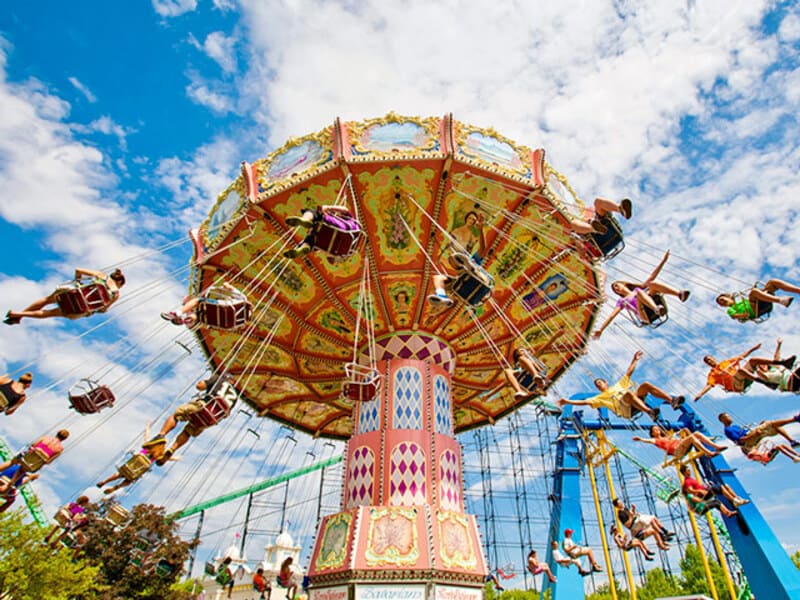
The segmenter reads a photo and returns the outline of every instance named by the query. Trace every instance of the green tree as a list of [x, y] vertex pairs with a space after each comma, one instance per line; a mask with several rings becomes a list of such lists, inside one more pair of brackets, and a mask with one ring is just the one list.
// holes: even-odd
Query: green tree
[[[182, 540], [176, 533], [178, 526], [176, 522], [168, 522], [163, 507], [141, 504], [132, 508], [132, 521], [123, 528], [115, 527], [103, 518], [92, 519], [84, 531], [88, 541], [81, 551], [86, 561], [99, 567], [99, 581], [109, 588], [100, 596], [83, 596], [108, 600], [137, 598], [143, 600], [178, 600], [189, 597], [188, 593], [172, 586], [180, 577], [183, 565], [188, 558], [189, 552], [193, 544]], [[136, 552], [140, 532], [148, 532], [161, 541], [143, 566], [138, 566], [131, 561]], [[160, 574], [154, 567], [162, 561], [162, 565], [171, 565], [175, 570], [166, 574]]]
[[[685, 556], [680, 562], [683, 580], [682, 588], [682, 592], [686, 594], [705, 594], [711, 596], [710, 587], [702, 561], [701, 555], [699, 549], [694, 545], [688, 545], [685, 549]], [[709, 555], [709, 564], [713, 579], [717, 592], [721, 595], [726, 593], [727, 588], [724, 573], [721, 566]]]
[[800, 569], [800, 551], [796, 551], [791, 557], [791, 559], [794, 563], [797, 568]]
[[643, 586], [637, 589], [637, 597], [641, 600], [653, 600], [657, 598], [680, 595], [682, 591], [681, 583], [674, 578], [668, 577], [662, 568], [656, 568], [649, 571], [645, 574], [645, 582]]
[[77, 596], [96, 597], [103, 592], [104, 586], [97, 579], [98, 568], [87, 564], [80, 559], [74, 560], [73, 552], [65, 548], [54, 551], [48, 546], [42, 543], [44, 534], [37, 524], [24, 523], [21, 512], [14, 511], [0, 514], [0, 597], [12, 597], [16, 600], [66, 600]]

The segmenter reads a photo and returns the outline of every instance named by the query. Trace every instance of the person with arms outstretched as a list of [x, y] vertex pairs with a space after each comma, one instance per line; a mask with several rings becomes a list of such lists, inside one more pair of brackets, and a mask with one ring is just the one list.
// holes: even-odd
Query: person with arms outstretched
[[628, 311], [635, 321], [643, 325], [650, 325], [666, 314], [667, 310], [663, 295], [671, 295], [677, 297], [681, 302], [685, 302], [690, 296], [689, 290], [680, 290], [672, 286], [656, 281], [658, 276], [669, 258], [669, 250], [667, 250], [660, 262], [643, 283], [633, 283], [621, 281], [616, 281], [611, 284], [612, 291], [620, 297], [611, 313], [597, 330], [591, 335], [596, 339], [600, 337], [604, 331], [623, 310]]
[[719, 445], [699, 431], [692, 432], [685, 428], [671, 436], [667, 435], [662, 428], [654, 424], [650, 429], [651, 438], [632, 437], [633, 441], [651, 444], [661, 449], [667, 454], [681, 460], [690, 450], [694, 449], [706, 457], [714, 457], [727, 447]]
[[594, 408], [606, 408], [615, 414], [624, 418], [631, 418], [636, 411], [644, 412], [654, 419], [659, 417], [660, 411], [656, 408], [651, 408], [646, 402], [647, 395], [652, 395], [668, 403], [675, 408], [684, 402], [683, 396], [671, 396], [650, 382], [644, 382], [638, 386], [630, 379], [643, 355], [642, 351], [637, 351], [634, 356], [624, 376], [611, 387], [606, 380], [601, 378], [595, 379], [594, 383], [600, 394], [584, 400], [570, 400], [563, 398], [558, 400], [558, 405], [588, 406]]

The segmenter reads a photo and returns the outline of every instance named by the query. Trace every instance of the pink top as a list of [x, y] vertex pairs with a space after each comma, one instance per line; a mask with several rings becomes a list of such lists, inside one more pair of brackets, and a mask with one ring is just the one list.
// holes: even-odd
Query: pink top
[[72, 502], [67, 506], [67, 510], [70, 514], [71, 517], [74, 517], [85, 512], [85, 508], [77, 503]]
[[39, 449], [46, 454], [48, 458], [52, 458], [63, 451], [63, 446], [58, 438], [50, 436], [44, 436], [33, 445], [33, 448]]

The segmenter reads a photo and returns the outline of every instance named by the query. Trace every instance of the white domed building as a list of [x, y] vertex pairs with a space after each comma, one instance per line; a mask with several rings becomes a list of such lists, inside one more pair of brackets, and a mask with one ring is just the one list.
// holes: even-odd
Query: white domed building
[[[290, 534], [284, 530], [275, 539], [273, 544], [265, 546], [264, 559], [254, 567], [248, 567], [246, 558], [241, 556], [237, 543], [232, 544], [222, 555], [215, 558], [215, 562], [218, 566], [226, 558], [231, 558], [231, 569], [235, 574], [235, 585], [230, 596], [231, 600], [258, 600], [259, 594], [252, 589], [252, 573], [259, 568], [264, 568], [264, 576], [271, 588], [269, 595], [265, 594], [265, 598], [276, 600], [285, 600], [286, 591], [277, 585], [276, 578], [282, 563], [288, 556], [293, 559], [292, 568], [295, 580], [298, 585], [296, 598], [306, 597], [301, 587], [305, 571], [299, 564], [301, 546], [295, 544]], [[213, 578], [208, 578], [204, 583], [206, 598], [217, 600], [227, 599], [227, 590], [223, 591], [221, 587], [214, 582]]]

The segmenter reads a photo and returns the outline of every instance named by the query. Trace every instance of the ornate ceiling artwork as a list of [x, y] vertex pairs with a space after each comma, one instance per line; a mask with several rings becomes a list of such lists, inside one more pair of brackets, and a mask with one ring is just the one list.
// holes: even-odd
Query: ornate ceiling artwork
[[[451, 372], [456, 432], [492, 423], [531, 398], [517, 399], [502, 375], [515, 347], [525, 346], [535, 352], [557, 331], [562, 331], [555, 346], [541, 356], [554, 381], [584, 350], [601, 295], [601, 270], [587, 258], [581, 241], [571, 232], [568, 221], [580, 215], [582, 205], [564, 179], [544, 161], [544, 152], [516, 144], [495, 132], [445, 118], [408, 118], [389, 113], [386, 117], [358, 122], [339, 122], [320, 132], [291, 141], [249, 167], [219, 197], [211, 213], [196, 232], [192, 289], [195, 294], [225, 279], [246, 292], [254, 308], [251, 325], [234, 331], [200, 327], [196, 333], [211, 362], [235, 375], [246, 400], [262, 415], [315, 435], [346, 439], [352, 432], [352, 402], [342, 395], [346, 363], [366, 354], [367, 326], [364, 314], [370, 315], [378, 360], [397, 356], [437, 361]], [[486, 255], [483, 266], [496, 282], [491, 300], [473, 310], [458, 302], [448, 309], [425, 301], [433, 291], [432, 276], [446, 267], [454, 239], [472, 253], [478, 248], [477, 215], [485, 217]], [[308, 208], [337, 204], [337, 199], [355, 214], [366, 232], [365, 240], [351, 257], [335, 262], [320, 249], [292, 260], [282, 253], [302, 240], [306, 230], [287, 226], [286, 219]], [[370, 291], [361, 293], [364, 278]]]

